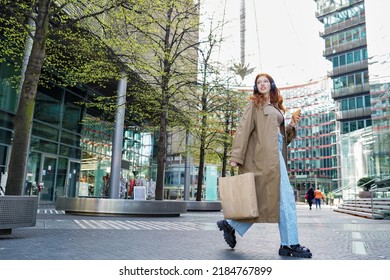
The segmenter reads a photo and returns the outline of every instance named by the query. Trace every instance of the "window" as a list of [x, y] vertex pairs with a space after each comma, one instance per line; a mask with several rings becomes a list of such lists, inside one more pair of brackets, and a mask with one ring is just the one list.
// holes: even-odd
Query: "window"
[[349, 123], [347, 122], [343, 123], [342, 124], [342, 133], [344, 134], [349, 132]]
[[366, 37], [366, 27], [365, 26], [361, 28], [360, 33], [361, 33], [360, 37], [363, 37], [361, 38]]
[[350, 30], [348, 31], [346, 31], [346, 40], [347, 42], [352, 41], [352, 31]]
[[6, 62], [0, 64], [0, 108], [12, 112], [16, 112], [16, 107], [18, 99], [18, 95], [16, 91], [16, 86], [15, 88], [14, 82], [11, 81], [13, 76], [14, 78], [17, 74], [17, 73], [13, 67], [9, 66], [8, 66]]
[[340, 33], [338, 36], [338, 44], [340, 45], [344, 43], [345, 42], [345, 38], [344, 33]]
[[356, 74], [355, 75], [355, 84], [357, 85], [361, 85], [362, 83], [362, 73], [358, 73]]
[[331, 45], [331, 40], [328, 36], [326, 39], [325, 37], [325, 48], [329, 48], [333, 45]]
[[357, 28], [355, 29], [353, 29], [351, 33], [352, 33], [353, 40], [355, 40], [359, 39], [360, 35], [359, 37], [359, 29]]
[[350, 98], [348, 102], [348, 104], [349, 108], [348, 108], [349, 110], [357, 108], [356, 107], [356, 105], [355, 98]]
[[340, 66], [342, 66], [346, 64], [346, 59], [345, 55], [342, 55], [339, 57], [340, 61]]
[[362, 59], [364, 60], [368, 58], [367, 49], [362, 49]]
[[369, 78], [368, 71], [366, 71], [363, 73], [363, 78], [364, 82], [362, 83], [367, 84], [369, 83]]
[[62, 131], [61, 138], [61, 142], [66, 144], [78, 147], [80, 146], [80, 136], [76, 134], [71, 133], [64, 131]]
[[360, 96], [356, 98], [356, 104], [357, 108], [363, 108], [363, 98], [364, 97]]
[[361, 61], [361, 52], [360, 51], [356, 51], [352, 54], [354, 54], [354, 61], [356, 62]]
[[339, 42], [339, 36], [336, 34], [332, 36], [332, 40], [333, 38], [332, 42], [333, 46], [338, 46]]
[[350, 132], [355, 131], [357, 129], [357, 125], [355, 121], [351, 121], [353, 122], [350, 122], [349, 128], [350, 126]]
[[349, 100], [345, 99], [341, 101], [341, 109], [342, 111], [347, 110], [348, 110], [348, 101]]
[[[0, 143], [2, 144], [6, 144], [11, 145], [12, 136], [12, 132], [7, 130], [1, 129], [0, 130]], [[1, 144], [0, 146], [1, 148]]]
[[355, 82], [354, 81], [354, 75], [349, 75], [348, 78], [348, 86], [354, 86]]
[[40, 122], [35, 121], [33, 122], [32, 131], [32, 135], [42, 138], [53, 141], [58, 141], [58, 133], [59, 133], [58, 129]]
[[351, 18], [352, 17], [357, 17], [364, 14], [364, 7], [362, 3], [361, 5], [349, 8], [349, 9], [343, 11], [336, 14], [329, 15], [329, 16], [324, 18], [324, 21], [325, 27], [335, 24], [343, 22]]
[[339, 62], [338, 57], [333, 57], [332, 59], [333, 67], [335, 68], [339, 66]]
[[35, 138], [37, 137], [32, 137], [31, 140], [31, 150], [38, 151], [55, 154], [57, 153], [57, 144], [41, 139]]
[[366, 107], [371, 107], [371, 104], [370, 97], [371, 96], [368, 95], [364, 96], [365, 106]]
[[68, 91], [66, 91], [63, 112], [63, 128], [79, 133], [81, 132], [81, 128], [82, 112], [81, 106], [76, 103], [79, 102], [80, 98], [77, 98], [77, 96]]
[[333, 81], [334, 87], [334, 89], [339, 89], [345, 87], [346, 87], [347, 83], [347, 79], [344, 75], [344, 77], [335, 78]]
[[347, 86], [347, 77], [343, 76], [344, 77], [340, 77], [340, 80], [344, 88], [345, 87]]
[[34, 119], [36, 119], [50, 124], [57, 125], [57, 127], [60, 123], [61, 111], [61, 101], [57, 98], [61, 98], [59, 96], [53, 92], [53, 97], [39, 92], [37, 94], [35, 107], [34, 114]]
[[354, 62], [353, 57], [353, 53], [347, 53], [346, 58], [347, 56], [347, 64], [350, 64]]

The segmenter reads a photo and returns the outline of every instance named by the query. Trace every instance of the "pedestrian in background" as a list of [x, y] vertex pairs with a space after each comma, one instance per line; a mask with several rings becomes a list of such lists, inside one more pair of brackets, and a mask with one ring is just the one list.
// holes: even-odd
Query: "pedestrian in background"
[[250, 102], [245, 108], [235, 135], [230, 156], [230, 165], [239, 167], [239, 174], [251, 172], [255, 173], [255, 181], [259, 214], [257, 218], [245, 220], [222, 220], [217, 222], [218, 228], [224, 232], [224, 238], [230, 247], [234, 248], [237, 242], [235, 232], [242, 236], [246, 233], [253, 223], [279, 223], [280, 242], [279, 255], [309, 258], [313, 255], [308, 248], [300, 245], [298, 235], [295, 199], [287, 173], [287, 146], [296, 136], [296, 126], [300, 119], [300, 110], [294, 113], [289, 124], [285, 123], [284, 115], [286, 110], [283, 104], [283, 98], [273, 79], [270, 75], [263, 73], [256, 76], [253, 93], [250, 98]]
[[321, 209], [321, 200], [325, 199], [325, 197], [321, 191], [320, 190], [318, 186], [317, 188], [314, 192], [314, 198], [317, 211], [319, 209]]
[[306, 199], [308, 204], [309, 204], [309, 209], [312, 210], [312, 206], [314, 198], [314, 191], [313, 186], [310, 186], [310, 187], [306, 193], [305, 198]]

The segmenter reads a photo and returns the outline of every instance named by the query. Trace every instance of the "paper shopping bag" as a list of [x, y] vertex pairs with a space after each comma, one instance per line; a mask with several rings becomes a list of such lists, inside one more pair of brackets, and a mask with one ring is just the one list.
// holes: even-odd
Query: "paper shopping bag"
[[241, 175], [226, 177], [219, 177], [219, 189], [222, 208], [223, 214], [225, 219], [246, 219], [255, 218], [259, 216], [257, 203], [257, 198], [256, 194], [254, 174], [252, 173], [246, 173]]

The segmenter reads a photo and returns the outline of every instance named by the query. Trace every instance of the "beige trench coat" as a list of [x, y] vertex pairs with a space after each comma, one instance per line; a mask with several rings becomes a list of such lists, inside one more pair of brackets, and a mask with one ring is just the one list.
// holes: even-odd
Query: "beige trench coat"
[[[238, 163], [239, 167], [239, 174], [251, 172], [255, 173], [255, 180], [259, 213], [259, 217], [247, 220], [239, 220], [244, 222], [263, 223], [279, 223], [280, 194], [280, 166], [278, 142], [278, 135], [279, 131], [278, 126], [277, 117], [279, 109], [270, 104], [261, 108], [250, 102], [245, 108], [234, 138], [232, 148], [230, 155], [230, 160]], [[283, 136], [283, 154], [285, 165], [287, 162], [287, 146], [296, 136], [296, 129], [284, 123], [280, 127], [280, 131]]]

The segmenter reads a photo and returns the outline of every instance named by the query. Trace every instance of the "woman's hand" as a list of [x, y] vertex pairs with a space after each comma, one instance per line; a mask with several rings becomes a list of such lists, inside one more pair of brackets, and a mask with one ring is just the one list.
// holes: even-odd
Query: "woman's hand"
[[236, 162], [232, 161], [231, 160], [230, 165], [233, 167], [237, 167], [238, 165]]
[[293, 113], [292, 116], [290, 123], [290, 126], [295, 127], [298, 123], [300, 121], [301, 115], [301, 109], [299, 109]]

